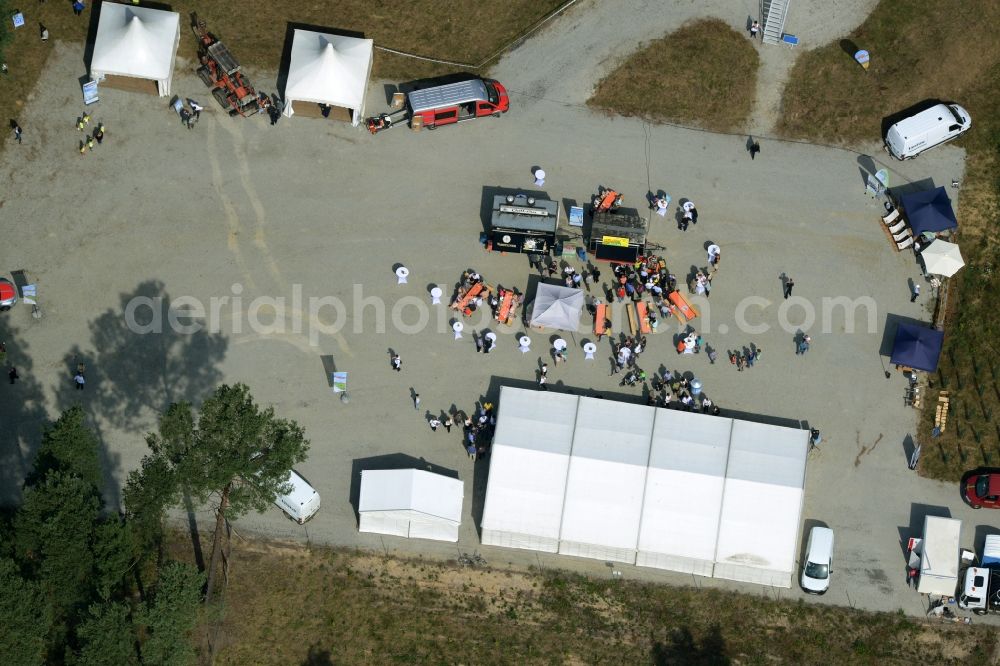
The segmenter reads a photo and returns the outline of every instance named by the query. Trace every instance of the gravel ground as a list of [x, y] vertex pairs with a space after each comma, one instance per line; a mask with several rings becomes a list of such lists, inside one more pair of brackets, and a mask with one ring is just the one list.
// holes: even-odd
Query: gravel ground
[[[547, 172], [550, 196], [585, 201], [599, 184], [615, 185], [636, 205], [650, 188], [697, 201], [701, 222], [684, 234], [657, 217], [651, 234], [678, 275], [703, 264], [708, 240], [723, 246], [723, 261], [707, 316], [697, 323], [710, 344], [722, 350], [752, 343], [766, 350], [760, 365], [740, 374], [725, 362], [710, 367], [704, 355], [679, 363], [666, 322], [651, 340], [643, 364], [697, 372], [709, 396], [726, 409], [821, 427], [827, 442], [809, 460], [804, 518], [828, 522], [838, 533], [836, 579], [822, 602], [919, 613], [922, 601], [905, 587], [900, 539], [919, 529], [925, 512], [942, 510], [965, 519], [964, 544], [970, 547], [998, 517], [963, 507], [955, 485], [927, 481], [906, 470], [904, 443], [916, 415], [902, 406], [903, 378], [884, 379], [879, 353], [887, 315], [925, 319], [928, 295], [910, 305], [907, 279], [920, 279], [912, 254], [892, 252], [878, 224], [879, 205], [864, 195], [856, 152], [765, 140], [756, 162], [749, 159], [742, 138], [644, 124], [517, 95], [508, 116], [417, 135], [400, 128], [375, 137], [343, 125], [299, 118], [270, 127], [264, 118], [231, 119], [211, 107], [192, 132], [182, 128], [165, 100], [105, 89], [93, 116], [107, 126], [106, 144], [87, 156], [76, 154], [80, 47], [59, 45], [22, 119], [24, 146], [8, 145], [0, 160], [5, 182], [0, 220], [10, 242], [4, 244], [4, 267], [25, 269], [37, 281], [44, 318], [35, 321], [22, 305], [7, 314], [8, 346], [25, 379], [0, 406], [3, 494], [15, 498], [32, 454], [39, 414], [53, 415], [79, 401], [92, 416], [105, 448], [111, 489], [118, 486], [144, 453], [143, 433], [155, 426], [155, 412], [174, 399], [199, 399], [220, 381], [248, 383], [259, 401], [302, 423], [313, 443], [309, 460], [299, 468], [323, 496], [323, 509], [304, 529], [287, 522], [277, 510], [239, 520], [236, 530], [437, 557], [455, 556], [456, 546], [358, 534], [350, 500], [353, 468], [400, 454], [457, 472], [467, 491], [459, 550], [480, 549], [493, 564], [536, 565], [609, 575], [604, 563], [479, 546], [471, 511], [484, 486], [486, 463], [467, 460], [458, 433], [430, 432], [423, 411], [472, 406], [505, 381], [533, 382], [550, 333], [532, 335], [537, 354], [518, 354], [513, 335], [502, 335], [496, 354], [475, 356], [471, 335], [454, 342], [443, 309], [430, 310], [428, 327], [407, 334], [392, 324], [391, 310], [401, 302], [428, 303], [428, 284], [452, 285], [465, 267], [475, 266], [490, 282], [525, 288], [529, 271], [524, 256], [487, 254], [477, 246], [484, 187], [530, 187], [530, 166], [543, 165]], [[245, 309], [255, 297], [335, 296], [344, 300], [349, 317], [342, 331], [310, 341], [308, 319], [300, 331], [253, 332], [244, 317], [226, 318], [217, 334], [136, 335], [125, 330], [122, 312], [134, 296], [210, 299], [233, 296], [237, 284]], [[814, 349], [804, 357], [793, 354], [792, 334], [802, 315], [790, 312], [791, 333], [779, 328], [782, 271], [795, 278], [798, 303], [818, 306], [823, 297], [871, 297], [877, 305], [871, 326], [848, 335], [841, 315], [811, 329]], [[605, 361], [585, 363], [577, 345], [587, 336], [579, 332], [568, 365], [549, 369], [552, 385], [605, 392], [618, 390]], [[963, 152], [947, 146], [907, 164], [890, 164], [893, 184], [930, 178], [939, 183], [962, 177]], [[626, 577], [761, 591], [757, 588], [624, 566]], [[350, 404], [341, 404], [329, 391], [322, 356], [350, 373]], [[733, 312], [749, 296], [763, 299], [747, 318], [771, 329], [754, 335], [740, 330]], [[211, 102], [198, 78], [183, 72], [174, 80], [174, 92]], [[69, 372], [79, 359], [88, 363], [88, 388], [73, 392]], [[408, 285], [397, 285], [391, 269], [399, 261], [412, 270]], [[403, 355], [402, 374], [389, 366], [389, 348]], [[380, 301], [388, 312], [383, 333], [374, 316]], [[359, 318], [357, 288], [372, 300]], [[422, 394], [422, 410], [412, 409], [411, 389]], [[411, 304], [402, 316], [412, 325], [419, 309]], [[512, 88], [528, 88], [514, 75]]]

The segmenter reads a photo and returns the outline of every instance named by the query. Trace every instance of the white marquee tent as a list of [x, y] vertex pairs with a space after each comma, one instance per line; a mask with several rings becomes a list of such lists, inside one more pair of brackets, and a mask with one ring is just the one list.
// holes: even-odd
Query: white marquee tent
[[537, 400], [538, 393], [503, 388], [501, 401], [504, 417], [498, 420], [490, 456], [490, 484], [485, 501], [481, 524], [483, 544], [529, 549], [555, 553], [558, 549], [567, 477], [578, 403], [577, 396], [554, 393], [547, 395], [544, 401]]
[[92, 78], [99, 81], [111, 75], [155, 80], [160, 96], [170, 96], [175, 57], [180, 35], [179, 13], [136, 6], [128, 6], [105, 1], [101, 6], [99, 20], [90, 67]]
[[718, 536], [714, 577], [788, 588], [790, 577], [795, 568], [795, 554], [803, 496], [805, 466], [808, 449], [808, 431], [777, 427], [745, 421], [734, 421]]
[[284, 114], [289, 117], [294, 114], [293, 103], [299, 101], [344, 108], [350, 111], [353, 125], [358, 125], [363, 120], [367, 90], [372, 64], [373, 40], [295, 29], [293, 36], [289, 65], [284, 93]]
[[627, 563], [635, 563], [643, 496], [654, 415], [654, 410], [639, 405], [582, 397], [579, 401], [563, 514], [559, 553]]
[[393, 470], [363, 470], [362, 475], [358, 510], [360, 515], [359, 531], [454, 542], [458, 540], [464, 490], [463, 481], [413, 468]]
[[695, 413], [657, 409], [643, 505], [637, 564], [706, 576], [712, 576], [717, 543], [717, 531], [713, 527], [719, 525], [733, 420], [727, 418], [703, 416]]
[[790, 588], [800, 527], [808, 436], [805, 430], [563, 394], [502, 387], [482, 523], [482, 543], [594, 558]]

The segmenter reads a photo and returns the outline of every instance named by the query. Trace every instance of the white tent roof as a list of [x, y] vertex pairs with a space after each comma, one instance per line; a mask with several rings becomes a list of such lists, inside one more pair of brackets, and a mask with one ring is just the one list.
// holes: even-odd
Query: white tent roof
[[[656, 411], [638, 547], [642, 553], [667, 555], [666, 561], [674, 564], [663, 568], [710, 573], [717, 546], [717, 527], [720, 517], [733, 421], [727, 418], [707, 417], [695, 413], [662, 409]], [[681, 565], [682, 558], [704, 562], [704, 567], [691, 564]]]
[[806, 456], [808, 451], [808, 431], [743, 421], [734, 421], [719, 529], [715, 575], [719, 577], [789, 587], [794, 564], [802, 502]]
[[575, 331], [579, 328], [580, 314], [584, 304], [583, 290], [556, 285], [552, 285], [540, 282], [537, 287], [529, 325], [562, 330]]
[[553, 393], [538, 401], [538, 392], [502, 387], [498, 410], [498, 420], [490, 456], [489, 487], [485, 502], [481, 524], [483, 531], [505, 532], [554, 540], [558, 538], [562, 517], [567, 474], [577, 410], [577, 396]]
[[464, 490], [462, 481], [437, 474], [415, 469], [393, 470], [363, 470], [358, 511], [362, 514], [369, 512], [412, 511], [425, 517], [460, 524]]
[[644, 406], [592, 398], [580, 398], [560, 537], [564, 541], [634, 551], [637, 544], [654, 414], [654, 410]]
[[958, 245], [950, 242], [938, 239], [933, 242], [920, 253], [928, 273], [950, 277], [957, 273], [965, 264]]
[[99, 23], [90, 67], [94, 75], [114, 74], [168, 82], [172, 75], [174, 59], [179, 36], [179, 13], [135, 6], [126, 6], [105, 1], [101, 6]]
[[363, 108], [367, 89], [373, 49], [373, 40], [295, 29], [293, 37], [285, 94], [286, 100], [300, 100], [359, 110]]

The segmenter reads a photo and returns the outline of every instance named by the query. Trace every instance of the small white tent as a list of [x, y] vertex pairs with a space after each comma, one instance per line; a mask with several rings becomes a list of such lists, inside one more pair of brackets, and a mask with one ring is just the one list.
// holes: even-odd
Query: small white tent
[[170, 95], [175, 58], [180, 36], [179, 13], [136, 6], [128, 6], [104, 1], [100, 6], [100, 16], [90, 66], [91, 78], [100, 81], [110, 76], [119, 76], [154, 80], [161, 97]]
[[394, 535], [398, 536], [456, 542], [460, 525], [464, 486], [460, 480], [416, 469], [395, 470], [364, 470], [362, 474], [358, 512], [360, 516], [359, 531]]
[[788, 588], [795, 568], [795, 554], [800, 524], [809, 431], [744, 421], [734, 421], [718, 536], [714, 577]]
[[284, 114], [289, 117], [294, 114], [293, 103], [297, 101], [340, 107], [349, 110], [353, 125], [358, 125], [363, 119], [367, 89], [372, 65], [373, 40], [295, 29], [293, 35], [291, 53], [284, 92]]
[[531, 326], [571, 331], [576, 331], [579, 326], [580, 316], [584, 303], [583, 290], [539, 282], [537, 287], [530, 320]]

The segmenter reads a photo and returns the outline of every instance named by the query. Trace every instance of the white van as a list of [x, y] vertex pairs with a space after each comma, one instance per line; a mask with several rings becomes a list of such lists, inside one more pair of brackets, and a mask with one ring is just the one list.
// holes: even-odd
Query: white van
[[292, 488], [288, 494], [277, 496], [274, 503], [279, 508], [291, 519], [302, 525], [314, 516], [320, 507], [320, 497], [317, 491], [301, 476], [292, 470], [286, 482], [291, 484]]
[[959, 137], [971, 128], [971, 117], [964, 108], [955, 104], [939, 104], [898, 122], [889, 127], [885, 139], [885, 149], [898, 160], [910, 159], [929, 149]]
[[834, 540], [833, 530], [826, 527], [814, 526], [810, 532], [805, 552], [805, 559], [801, 579], [801, 586], [805, 592], [813, 594], [823, 594], [828, 590], [832, 571], [832, 563]]

